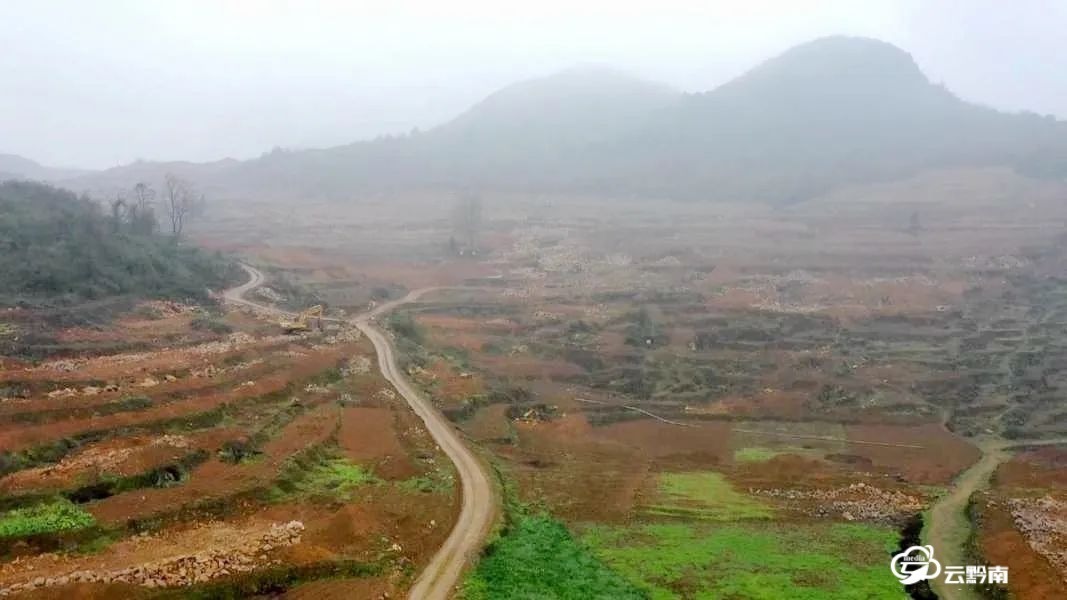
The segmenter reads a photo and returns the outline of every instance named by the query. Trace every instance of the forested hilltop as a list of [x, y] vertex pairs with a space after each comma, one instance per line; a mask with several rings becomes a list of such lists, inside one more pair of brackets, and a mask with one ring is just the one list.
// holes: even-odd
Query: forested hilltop
[[0, 304], [35, 303], [43, 300], [73, 302], [125, 295], [150, 298], [205, 299], [209, 288], [220, 288], [234, 275], [232, 262], [180, 242], [175, 235], [160, 233], [153, 205], [144, 197], [141, 202], [117, 203], [107, 211], [97, 203], [64, 190], [33, 182], [7, 181], [0, 184]]

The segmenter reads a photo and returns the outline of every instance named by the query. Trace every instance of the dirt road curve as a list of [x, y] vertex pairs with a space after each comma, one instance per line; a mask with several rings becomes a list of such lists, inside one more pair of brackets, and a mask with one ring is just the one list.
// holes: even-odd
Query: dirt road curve
[[[984, 438], [975, 442], [982, 451], [981, 459], [957, 477], [952, 488], [933, 505], [928, 513], [924, 543], [934, 545], [935, 557], [944, 565], [967, 565], [966, 548], [973, 526], [966, 514], [966, 507], [973, 493], [986, 486], [997, 467], [1012, 456], [1012, 448], [1031, 446], [1056, 445], [1067, 443], [1067, 438], [1039, 440], [1016, 440], [1008, 441], [996, 438]], [[980, 598], [971, 585], [946, 585], [942, 577], [931, 581], [931, 586], [938, 597], [947, 600], [976, 600]]]
[[[380, 305], [371, 311], [350, 320], [374, 343], [382, 375], [395, 387], [425, 424], [430, 434], [455, 465], [461, 482], [462, 504], [460, 514], [452, 531], [444, 544], [413, 584], [408, 597], [414, 600], [444, 600], [452, 595], [466, 567], [480, 551], [497, 515], [497, 499], [487, 471], [477, 458], [468, 448], [445, 417], [409, 383], [397, 366], [394, 349], [390, 339], [374, 323], [374, 319], [405, 303], [412, 302], [432, 288], [413, 291], [403, 298]], [[252, 306], [280, 314], [285, 312], [258, 304], [243, 298], [245, 293], [264, 283], [266, 277], [258, 270], [242, 264], [250, 279], [247, 283], [223, 292], [226, 301]]]

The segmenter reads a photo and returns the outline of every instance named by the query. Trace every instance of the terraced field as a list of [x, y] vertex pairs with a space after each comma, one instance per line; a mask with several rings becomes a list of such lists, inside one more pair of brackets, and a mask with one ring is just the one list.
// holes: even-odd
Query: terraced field
[[[79, 350], [34, 363], [3, 359], [0, 380], [0, 593], [29, 592], [57, 597], [73, 593], [99, 598], [151, 597], [175, 592], [212, 597], [263, 593], [300, 595], [310, 586], [326, 595], [402, 594], [450, 531], [459, 499], [450, 463], [377, 370], [374, 348], [354, 327], [340, 326], [299, 336], [283, 336], [275, 323], [248, 310], [215, 308], [216, 333], [194, 328], [199, 309], [173, 304], [143, 308], [93, 329], [56, 328], [50, 334]], [[99, 341], [115, 337], [136, 342], [136, 351], [111, 352]], [[18, 327], [45, 329], [29, 312]]]

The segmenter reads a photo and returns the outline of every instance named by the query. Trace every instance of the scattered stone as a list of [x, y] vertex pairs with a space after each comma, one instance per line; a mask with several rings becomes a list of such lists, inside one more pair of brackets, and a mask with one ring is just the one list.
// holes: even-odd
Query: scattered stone
[[267, 531], [252, 539], [230, 548], [217, 548], [191, 555], [178, 556], [160, 561], [105, 572], [75, 571], [57, 576], [37, 577], [29, 582], [16, 583], [0, 590], [1, 597], [29, 587], [52, 587], [78, 581], [122, 582], [153, 588], [174, 587], [203, 583], [238, 572], [247, 572], [253, 569], [257, 560], [259, 564], [281, 564], [278, 560], [268, 561], [268, 552], [275, 549], [300, 543], [305, 526], [299, 521], [271, 525]]
[[1008, 501], [1008, 506], [1015, 525], [1033, 550], [1044, 557], [1058, 570], [1062, 578], [1067, 582], [1067, 502], [1058, 500], [1047, 495], [1040, 498], [1015, 498]]
[[892, 522], [920, 511], [925, 507], [922, 498], [897, 491], [886, 491], [865, 483], [859, 482], [845, 487], [833, 489], [754, 489], [750, 491], [755, 495], [777, 499], [795, 509], [808, 515], [825, 518], [840, 518], [850, 521], [856, 520], [886, 522]]

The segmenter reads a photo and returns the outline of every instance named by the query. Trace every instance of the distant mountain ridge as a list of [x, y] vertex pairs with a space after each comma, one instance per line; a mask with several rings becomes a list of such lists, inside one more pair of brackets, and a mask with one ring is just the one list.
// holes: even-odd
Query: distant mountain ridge
[[142, 163], [71, 180], [73, 187], [135, 182], [129, 176], [147, 177], [155, 169], [177, 168], [208, 191], [239, 196], [264, 192], [346, 198], [363, 192], [410, 187], [550, 190], [700, 199], [784, 202], [804, 199], [844, 184], [897, 178], [925, 169], [967, 165], [1007, 165], [1031, 175], [1067, 176], [1067, 123], [1031, 114], [1008, 114], [962, 101], [946, 89], [929, 81], [909, 54], [888, 43], [865, 38], [827, 37], [797, 46], [711, 91], [688, 95], [608, 69], [584, 68], [507, 86], [449, 122], [425, 132], [356, 143], [328, 149], [270, 153], [254, 160], [168, 166]]
[[65, 179], [88, 173], [88, 171], [73, 169], [56, 168], [43, 166], [33, 160], [17, 155], [0, 153], [0, 180], [11, 179], [36, 180], [47, 181]]

